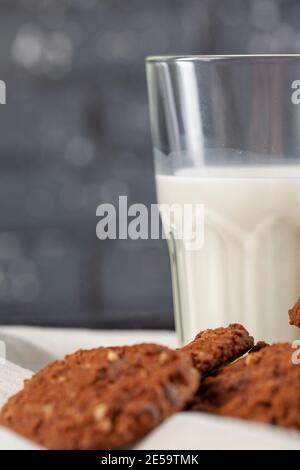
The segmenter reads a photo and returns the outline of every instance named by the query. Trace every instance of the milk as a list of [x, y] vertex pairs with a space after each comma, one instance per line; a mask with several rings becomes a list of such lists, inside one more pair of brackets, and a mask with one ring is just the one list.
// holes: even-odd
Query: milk
[[247, 327], [256, 340], [277, 341], [293, 340], [300, 337], [300, 331], [288, 324], [288, 310], [300, 295], [300, 167], [283, 166], [245, 167], [207, 167], [202, 170], [188, 169], [179, 171], [173, 176], [157, 175], [156, 180], [159, 203], [168, 204], [204, 204], [204, 242], [202, 248], [196, 251], [187, 250], [184, 240], [174, 240], [169, 242], [173, 273], [173, 285], [177, 327], [182, 337], [183, 343], [189, 341], [199, 330], [227, 325], [233, 322], [240, 322]]

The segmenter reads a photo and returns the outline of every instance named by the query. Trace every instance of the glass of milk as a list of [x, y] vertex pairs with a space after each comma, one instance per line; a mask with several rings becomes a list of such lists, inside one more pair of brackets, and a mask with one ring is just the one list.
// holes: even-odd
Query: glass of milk
[[[189, 341], [200, 330], [222, 326], [235, 322], [241, 322], [257, 340], [274, 341], [292, 340], [300, 337], [300, 331], [288, 325], [288, 311], [300, 295], [300, 55], [257, 55], [253, 56], [173, 56], [151, 57], [147, 59], [147, 73], [158, 201], [165, 208], [197, 207], [202, 210], [190, 212], [186, 218], [161, 209], [162, 219], [168, 242], [171, 264], [176, 329], [181, 343]], [[201, 242], [192, 247], [191, 240], [183, 236], [182, 223], [196, 228], [196, 235]]]

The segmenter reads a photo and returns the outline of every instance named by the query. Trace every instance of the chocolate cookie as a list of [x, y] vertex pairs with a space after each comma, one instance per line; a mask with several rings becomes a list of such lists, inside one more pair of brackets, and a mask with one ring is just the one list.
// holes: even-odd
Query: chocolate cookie
[[300, 298], [299, 298], [295, 305], [294, 304], [293, 308], [288, 311], [289, 317], [289, 322], [290, 324], [295, 326], [300, 327]]
[[190, 343], [181, 349], [191, 354], [194, 365], [201, 374], [205, 375], [218, 367], [234, 360], [242, 355], [254, 346], [254, 340], [243, 326], [239, 324], [232, 324], [225, 328], [209, 329], [199, 333], [191, 343]]
[[25, 383], [24, 389], [9, 400], [2, 410], [0, 420], [1, 424], [50, 449], [114, 449], [130, 444], [143, 436], [170, 415], [181, 409], [194, 394], [199, 384], [199, 374], [194, 368], [188, 355], [153, 343], [125, 347], [102, 348], [77, 352], [48, 366]]
[[224, 367], [216, 372], [214, 376], [207, 377], [203, 382], [196, 397], [191, 405], [191, 409], [195, 411], [203, 411], [225, 416], [233, 417], [279, 425], [290, 428], [300, 428], [300, 368], [299, 361], [300, 355], [297, 350], [293, 349], [290, 343], [284, 343], [261, 347], [258, 351], [250, 353], [245, 357], [230, 365]]

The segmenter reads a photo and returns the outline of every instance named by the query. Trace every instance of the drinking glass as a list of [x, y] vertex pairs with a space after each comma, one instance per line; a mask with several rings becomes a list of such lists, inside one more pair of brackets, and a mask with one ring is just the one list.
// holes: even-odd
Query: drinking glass
[[292, 340], [299, 337], [298, 330], [288, 324], [288, 311], [300, 295], [300, 62], [299, 55], [250, 55], [246, 56], [165, 56], [148, 58], [146, 63], [158, 201], [163, 207], [194, 205], [201, 206], [204, 210], [190, 216], [190, 220], [202, 233], [197, 249], [192, 249], [185, 237], [179, 236], [179, 219], [173, 216], [169, 221], [162, 210], [161, 214], [168, 241], [171, 266], [176, 329], [181, 343], [191, 340], [198, 331], [239, 322], [247, 327], [256, 340], [277, 341]]

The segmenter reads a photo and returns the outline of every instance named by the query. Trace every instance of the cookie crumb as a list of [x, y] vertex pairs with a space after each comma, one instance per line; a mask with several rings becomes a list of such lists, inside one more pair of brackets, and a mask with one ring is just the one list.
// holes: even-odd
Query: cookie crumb
[[107, 354], [107, 357], [109, 362], [113, 362], [119, 359], [119, 356], [115, 351], [109, 350]]
[[245, 359], [245, 364], [248, 366], [255, 364], [259, 362], [259, 359], [255, 354], [251, 353], [252, 354], [248, 354]]
[[51, 404], [47, 404], [45, 405], [44, 405], [42, 409], [43, 411], [43, 413], [46, 418], [50, 418], [53, 413], [54, 409], [53, 405]]
[[159, 358], [159, 362], [162, 366], [163, 365], [167, 362], [169, 358], [168, 354], [164, 351], [161, 353], [160, 353]]
[[94, 408], [93, 413], [94, 418], [96, 421], [100, 421], [103, 420], [107, 413], [107, 405], [103, 404], [99, 404]]
[[98, 427], [102, 430], [101, 431], [105, 433], [109, 433], [112, 429], [112, 423], [110, 419], [106, 419], [99, 421]]

